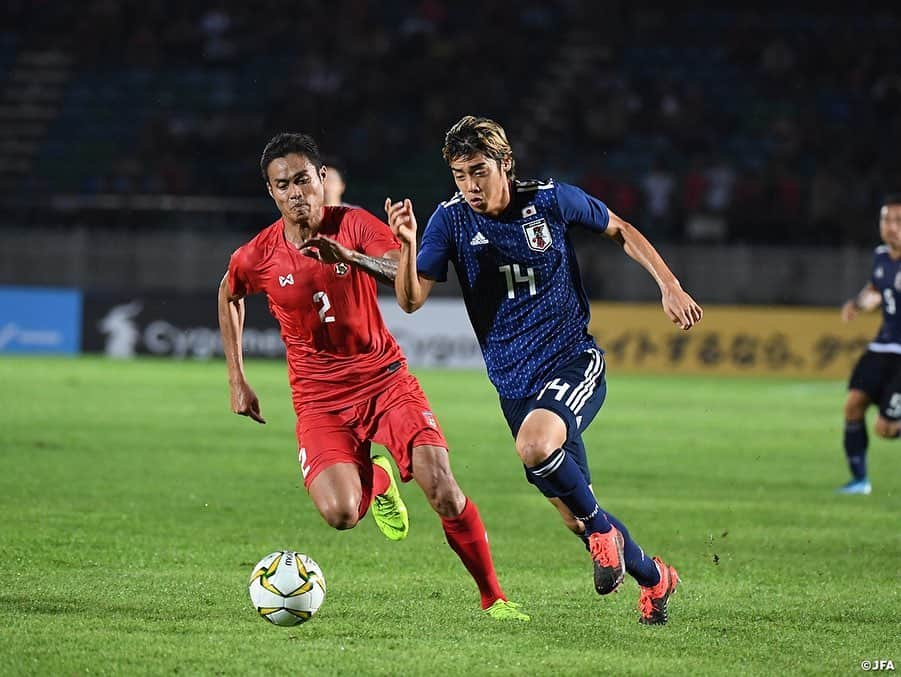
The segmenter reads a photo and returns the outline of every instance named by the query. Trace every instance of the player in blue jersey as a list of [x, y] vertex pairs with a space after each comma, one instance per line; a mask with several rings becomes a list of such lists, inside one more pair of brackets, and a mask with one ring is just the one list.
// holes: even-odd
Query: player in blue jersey
[[443, 152], [459, 192], [440, 205], [429, 220], [417, 251], [417, 225], [410, 200], [385, 205], [390, 225], [403, 245], [394, 289], [400, 306], [409, 313], [423, 305], [435, 283], [446, 280], [448, 263], [453, 263], [461, 283], [466, 307], [486, 362], [489, 378], [498, 390], [503, 411], [528, 478], [558, 509], [568, 527], [584, 539], [593, 561], [595, 589], [602, 595], [617, 589], [627, 571], [641, 586], [639, 605], [643, 624], [666, 623], [667, 601], [679, 580], [675, 569], [658, 558], [647, 558], [621, 522], [599, 506], [593, 493], [582, 434], [602, 406], [606, 393], [604, 355], [588, 332], [589, 306], [567, 230], [576, 225], [604, 235], [623, 245], [625, 252], [647, 269], [660, 286], [664, 311], [674, 323], [687, 331], [702, 318], [702, 309], [686, 292], [654, 248], [634, 227], [617, 217], [601, 201], [565, 183], [515, 180], [513, 153], [502, 127], [490, 119], [465, 116], [447, 132]]
[[881, 307], [883, 319], [878, 334], [858, 361], [851, 375], [845, 406], [844, 450], [853, 479], [838, 489], [839, 493], [869, 495], [872, 489], [868, 476], [866, 459], [868, 440], [864, 414], [872, 403], [880, 407], [874, 430], [880, 437], [894, 439], [901, 435], [901, 314], [898, 307], [901, 303], [901, 193], [885, 198], [880, 213], [880, 235], [884, 244], [876, 247], [871, 279], [858, 295], [843, 305], [841, 315], [845, 322], [852, 321], [860, 310], [871, 312]]

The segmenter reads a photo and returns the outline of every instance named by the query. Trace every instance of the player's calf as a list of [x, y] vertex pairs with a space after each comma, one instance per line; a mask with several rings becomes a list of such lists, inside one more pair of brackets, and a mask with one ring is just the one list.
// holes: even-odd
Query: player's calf
[[422, 490], [431, 507], [441, 518], [454, 518], [460, 515], [466, 504], [466, 498], [453, 475], [449, 463], [447, 450], [442, 448], [428, 445], [413, 448], [413, 477]]

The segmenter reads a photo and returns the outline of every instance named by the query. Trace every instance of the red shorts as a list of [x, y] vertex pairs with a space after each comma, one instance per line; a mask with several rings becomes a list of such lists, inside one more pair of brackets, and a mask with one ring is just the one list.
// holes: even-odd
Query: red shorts
[[323, 469], [339, 463], [353, 463], [359, 466], [364, 483], [371, 483], [370, 442], [385, 446], [396, 462], [402, 482], [412, 479], [412, 449], [417, 446], [432, 445], [447, 449], [447, 443], [425, 395], [416, 379], [404, 368], [402, 373], [384, 390], [361, 402], [336, 411], [320, 412], [302, 411], [298, 417], [296, 429], [301, 467], [306, 488]]

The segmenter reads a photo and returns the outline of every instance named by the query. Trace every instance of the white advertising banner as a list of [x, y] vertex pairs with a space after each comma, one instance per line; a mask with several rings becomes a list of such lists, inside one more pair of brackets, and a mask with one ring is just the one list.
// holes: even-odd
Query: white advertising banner
[[442, 298], [430, 298], [416, 313], [408, 314], [403, 312], [391, 296], [379, 296], [379, 303], [387, 327], [397, 340], [411, 367], [438, 367], [484, 369], [484, 364], [479, 346], [472, 329], [462, 299]]

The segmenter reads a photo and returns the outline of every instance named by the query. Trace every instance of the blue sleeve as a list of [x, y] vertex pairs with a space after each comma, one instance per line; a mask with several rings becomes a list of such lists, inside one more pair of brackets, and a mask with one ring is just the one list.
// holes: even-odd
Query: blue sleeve
[[556, 188], [558, 204], [563, 217], [567, 224], [578, 224], [597, 232], [603, 232], [607, 228], [609, 221], [609, 214], [608, 209], [604, 203], [596, 198], [589, 195], [579, 188], [565, 183], [557, 183]]
[[452, 252], [450, 227], [443, 208], [439, 206], [430, 218], [423, 234], [419, 247], [417, 258], [417, 267], [420, 274], [438, 282], [445, 282], [447, 278], [448, 264], [451, 258]]

